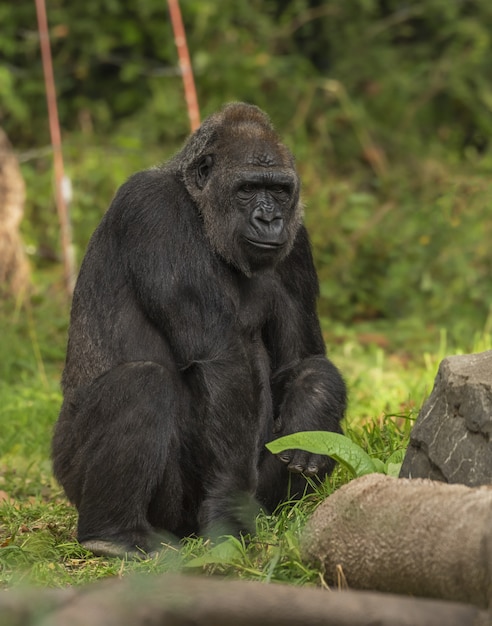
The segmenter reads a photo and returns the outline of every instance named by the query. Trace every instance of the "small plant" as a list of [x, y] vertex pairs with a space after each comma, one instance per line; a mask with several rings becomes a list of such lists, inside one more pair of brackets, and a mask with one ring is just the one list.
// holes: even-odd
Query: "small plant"
[[290, 449], [299, 449], [315, 454], [320, 454], [329, 456], [346, 468], [355, 478], [372, 473], [382, 473], [394, 476], [398, 476], [403, 459], [404, 451], [398, 450], [392, 454], [386, 462], [370, 457], [363, 448], [344, 435], [323, 431], [310, 431], [308, 432], [300, 432], [285, 436], [266, 444], [267, 449], [274, 454]]

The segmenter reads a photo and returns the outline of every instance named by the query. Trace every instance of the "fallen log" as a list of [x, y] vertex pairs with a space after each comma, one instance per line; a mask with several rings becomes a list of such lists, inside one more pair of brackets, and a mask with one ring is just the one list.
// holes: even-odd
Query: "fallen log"
[[118, 626], [240, 626], [299, 626], [416, 626], [486, 626], [488, 616], [473, 606], [433, 600], [416, 599], [369, 592], [335, 591], [242, 581], [230, 581], [212, 578], [169, 575], [131, 577], [124, 579], [99, 582], [79, 589], [35, 592], [10, 591], [0, 594], [0, 623], [4, 626]]
[[469, 488], [463, 485], [451, 485], [425, 479], [398, 479], [378, 474], [371, 474], [352, 481], [326, 499], [315, 512], [307, 524], [301, 544], [301, 551], [306, 561], [322, 565], [328, 583], [335, 584], [342, 572], [349, 588], [371, 590], [465, 602], [484, 608], [492, 605], [492, 487]]

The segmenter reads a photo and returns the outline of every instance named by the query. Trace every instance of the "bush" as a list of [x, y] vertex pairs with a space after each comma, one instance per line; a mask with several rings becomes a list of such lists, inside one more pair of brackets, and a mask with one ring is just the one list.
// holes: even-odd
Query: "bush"
[[[489, 279], [492, 256], [488, 246], [490, 215], [487, 178], [491, 170], [492, 89], [490, 85], [492, 6], [488, 0], [470, 2], [378, 0], [356, 0], [344, 3], [333, 0], [239, 0], [233, 3], [191, 0], [181, 2], [203, 115], [229, 100], [244, 99], [265, 108], [297, 157], [303, 179], [307, 222], [311, 229], [323, 296], [322, 311], [343, 321], [421, 315], [423, 320], [484, 325], [492, 299], [484, 286]], [[159, 0], [68, 3], [57, 0], [48, 7], [61, 120], [65, 133], [65, 158], [76, 189], [72, 211], [78, 259], [115, 190], [131, 172], [167, 158], [186, 137], [188, 122], [171, 29], [165, 5]], [[34, 4], [25, 4], [14, 12], [0, 7], [2, 26], [1, 52], [6, 61], [0, 70], [3, 99], [0, 105], [0, 119], [18, 150], [49, 142]], [[49, 157], [43, 156], [22, 166], [28, 185], [26, 237], [32, 248], [55, 251], [58, 246]]]

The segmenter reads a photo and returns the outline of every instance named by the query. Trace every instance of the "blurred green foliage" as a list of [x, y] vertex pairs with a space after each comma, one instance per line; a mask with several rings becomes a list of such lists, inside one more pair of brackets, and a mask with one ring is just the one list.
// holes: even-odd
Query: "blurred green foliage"
[[[247, 100], [265, 109], [296, 156], [303, 180], [306, 215], [320, 276], [323, 314], [345, 322], [414, 316], [464, 332], [484, 328], [491, 309], [492, 232], [490, 175], [492, 170], [492, 3], [488, 0], [239, 0], [229, 3], [210, 0], [180, 0], [203, 116], [230, 100]], [[74, 183], [72, 214], [76, 250], [79, 260], [90, 236], [118, 185], [132, 172], [166, 159], [188, 135], [188, 121], [170, 22], [164, 0], [87, 0], [83, 3], [49, 0], [47, 6], [67, 169]], [[29, 150], [49, 144], [49, 136], [34, 2], [22, 2], [13, 9], [7, 2], [0, 5], [0, 93], [0, 122], [24, 159], [23, 170], [29, 188], [24, 234], [27, 242], [39, 254], [38, 263], [45, 262], [58, 247], [56, 214], [53, 206], [50, 155], [29, 156]]]

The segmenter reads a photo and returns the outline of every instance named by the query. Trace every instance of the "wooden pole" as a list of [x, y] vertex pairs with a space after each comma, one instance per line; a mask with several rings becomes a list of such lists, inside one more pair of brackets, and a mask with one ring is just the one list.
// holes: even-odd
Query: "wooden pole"
[[51, 140], [53, 151], [55, 182], [55, 197], [61, 233], [61, 243], [64, 272], [64, 282], [68, 293], [72, 295], [75, 279], [75, 270], [72, 252], [71, 231], [68, 207], [65, 194], [70, 181], [65, 176], [61, 140], [61, 135], [57, 105], [55, 85], [48, 28], [45, 0], [35, 0], [36, 7], [41, 51], [45, 84], [49, 121]]
[[173, 29], [175, 44], [177, 49], [179, 61], [183, 82], [191, 129], [192, 133], [200, 126], [200, 118], [198, 102], [194, 80], [186, 38], [186, 34], [184, 28], [179, 4], [179, 0], [167, 0]]

